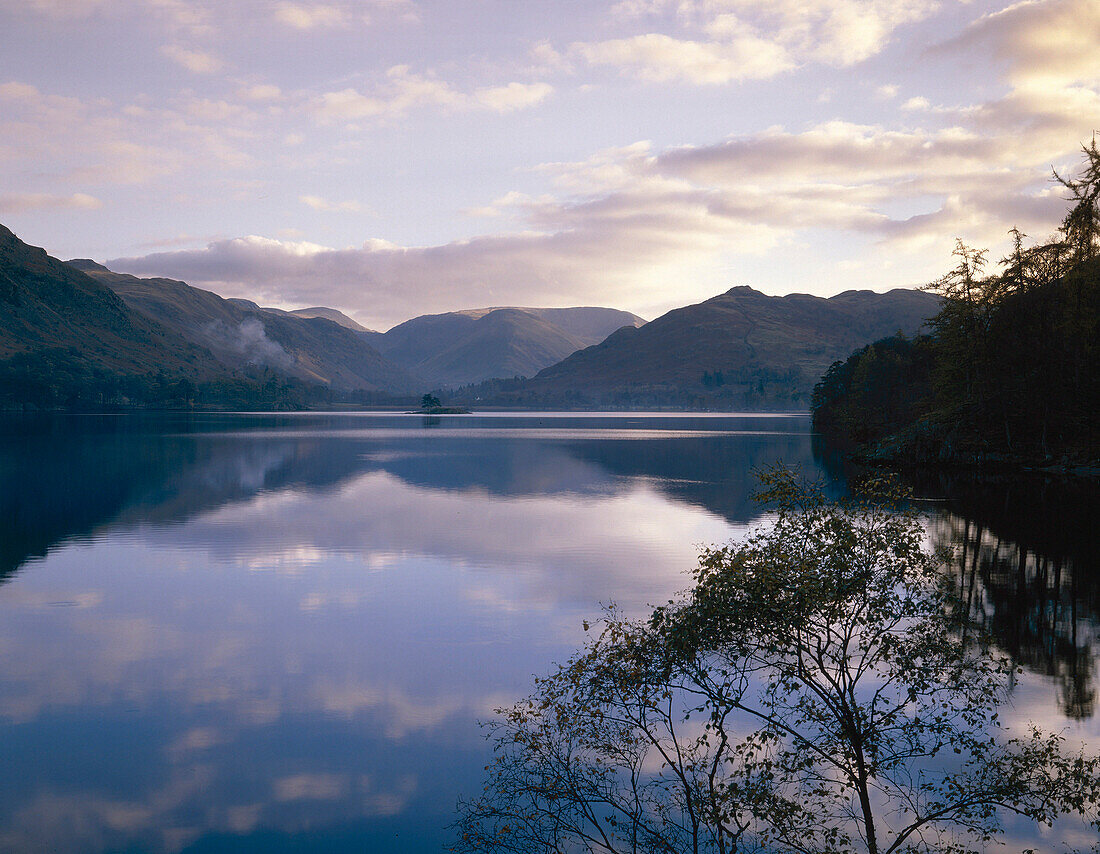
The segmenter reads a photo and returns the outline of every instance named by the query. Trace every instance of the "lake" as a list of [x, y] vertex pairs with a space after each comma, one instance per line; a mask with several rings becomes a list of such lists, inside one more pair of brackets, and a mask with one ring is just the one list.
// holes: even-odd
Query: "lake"
[[[825, 480], [837, 495], [846, 487], [843, 467], [815, 443], [804, 415], [497, 414], [430, 417], [377, 413], [6, 416], [0, 426], [0, 850], [114, 852], [435, 852], [447, 844], [456, 798], [480, 790], [488, 750], [477, 721], [528, 693], [533, 680], [584, 642], [584, 625], [609, 601], [638, 616], [684, 587], [700, 546], [735, 538], [763, 521], [751, 471], [781, 460]], [[928, 513], [930, 542], [955, 548], [957, 583], [999, 640], [1027, 669], [1013, 695], [1012, 713], [1100, 745], [1094, 712], [1098, 613], [1094, 486], [1041, 481], [983, 484], [938, 478], [915, 484]]]

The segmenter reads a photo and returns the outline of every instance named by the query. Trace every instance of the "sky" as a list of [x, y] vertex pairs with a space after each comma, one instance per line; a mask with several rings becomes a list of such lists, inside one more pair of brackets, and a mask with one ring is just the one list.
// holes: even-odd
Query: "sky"
[[956, 238], [1001, 257], [1013, 225], [1039, 241], [1053, 233], [1067, 205], [1050, 169], [1072, 175], [1100, 122], [1100, 0], [494, 0], [0, 0], [0, 222], [58, 258], [90, 257], [120, 272], [171, 278], [275, 307], [333, 306], [380, 331], [415, 315], [491, 305], [608, 305], [651, 317], [744, 284], [775, 294], [913, 287], [950, 269]]

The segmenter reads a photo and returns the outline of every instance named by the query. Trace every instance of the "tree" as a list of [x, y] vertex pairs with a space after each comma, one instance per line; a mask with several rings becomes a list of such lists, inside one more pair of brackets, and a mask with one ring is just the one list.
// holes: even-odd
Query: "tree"
[[427, 393], [422, 396], [421, 407], [426, 410], [436, 408], [441, 406], [441, 400], [430, 393]]
[[1090, 146], [1081, 146], [1086, 161], [1077, 179], [1064, 178], [1053, 169], [1053, 179], [1069, 191], [1070, 201], [1074, 203], [1064, 219], [1060, 230], [1064, 236], [1065, 249], [1073, 262], [1087, 261], [1100, 255], [1100, 152], [1094, 136]]
[[1006, 461], [1093, 463], [1099, 451], [1095, 414], [1100, 403], [1100, 151], [1095, 140], [1083, 149], [1085, 163], [1074, 178], [1054, 177], [1067, 191], [1071, 205], [1055, 236], [1036, 246], [1026, 246], [1020, 229], [1011, 229], [1012, 247], [994, 274], [986, 271], [986, 252], [956, 241], [956, 267], [926, 287], [943, 297], [940, 312], [931, 320], [932, 336], [921, 349], [929, 351], [933, 395], [909, 394], [910, 404], [876, 414], [868, 404], [877, 389], [909, 387], [907, 363], [873, 365], [874, 350], [832, 369], [823, 378], [813, 404], [815, 424], [857, 444], [878, 443], [871, 453], [918, 464], [932, 458], [952, 464]]
[[1066, 811], [1094, 819], [1100, 798], [1099, 761], [1066, 750], [1061, 737], [1034, 729], [1014, 733], [1001, 725], [997, 712], [1009, 684], [1011, 665], [997, 652], [977, 640], [936, 559], [922, 549], [923, 529], [913, 512], [892, 502], [898, 493], [881, 489], [837, 504], [781, 467], [764, 473], [765, 497], [778, 505], [775, 523], [734, 545], [704, 550], [691, 590], [638, 623], [609, 610], [603, 630], [575, 658], [539, 683], [532, 697], [506, 711], [491, 725], [495, 751], [484, 796], [461, 805], [459, 852], [725, 852], [906, 854], [981, 851], [1000, 831], [1006, 813], [1047, 824]]

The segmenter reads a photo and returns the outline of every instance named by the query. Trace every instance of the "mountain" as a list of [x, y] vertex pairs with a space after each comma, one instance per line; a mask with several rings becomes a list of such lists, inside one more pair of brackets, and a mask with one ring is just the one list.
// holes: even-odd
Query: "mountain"
[[305, 318], [323, 318], [356, 332], [373, 332], [338, 310], [325, 307], [311, 307], [291, 310], [287, 313], [295, 316]]
[[262, 308], [247, 300], [227, 299], [179, 281], [163, 278], [144, 279], [118, 273], [82, 258], [68, 263], [117, 293], [128, 307], [166, 327], [188, 341], [211, 352], [224, 365], [232, 369], [263, 368], [310, 383], [318, 383], [339, 391], [367, 390], [399, 393], [417, 391], [424, 382], [378, 353], [362, 334], [323, 316], [301, 316], [294, 313]]
[[327, 307], [314, 307], [290, 310], [286, 310], [269, 307], [262, 307], [250, 300], [238, 298], [228, 298], [227, 301], [251, 311], [262, 311], [287, 316], [294, 316], [304, 318], [324, 318], [353, 331], [361, 333], [378, 334], [358, 323], [338, 310]]
[[509, 391], [501, 402], [591, 405], [807, 405], [813, 385], [832, 362], [845, 357], [855, 348], [900, 331], [912, 335], [938, 310], [939, 298], [921, 291], [897, 289], [884, 294], [852, 290], [827, 299], [803, 294], [771, 297], [747, 287], [737, 287], [704, 302], [674, 310], [638, 328], [622, 328], [600, 343], [573, 354]]
[[600, 341], [619, 327], [639, 325], [645, 321], [631, 313], [608, 308], [580, 307], [556, 309], [496, 307], [465, 310], [413, 318], [384, 333], [370, 333], [367, 338], [382, 354], [440, 386], [457, 386], [497, 377], [531, 376], [576, 351]]
[[62, 361], [69, 370], [80, 360], [112, 375], [134, 375], [160, 371], [206, 378], [223, 372], [223, 367], [208, 351], [128, 306], [123, 300], [101, 282], [47, 254], [45, 250], [25, 244], [8, 229], [0, 225], [0, 358], [8, 369], [17, 364], [26, 367], [29, 360], [49, 358], [55, 369]]

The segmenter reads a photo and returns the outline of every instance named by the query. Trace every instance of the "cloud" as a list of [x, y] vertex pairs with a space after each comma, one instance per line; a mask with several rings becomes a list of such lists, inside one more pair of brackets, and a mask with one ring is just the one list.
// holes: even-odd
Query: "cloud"
[[489, 109], [498, 112], [507, 112], [532, 106], [542, 101], [552, 93], [553, 89], [549, 84], [513, 82], [502, 86], [484, 87], [465, 94], [448, 83], [431, 75], [416, 74], [403, 64], [386, 70], [385, 81], [368, 94], [351, 88], [325, 93], [314, 99], [313, 106], [316, 114], [326, 121], [351, 121], [400, 117], [413, 110], [435, 107], [451, 110]]
[[345, 27], [357, 21], [368, 23], [373, 14], [379, 13], [390, 16], [396, 16], [407, 21], [416, 21], [420, 15], [417, 6], [412, 0], [358, 0], [354, 2], [302, 3], [285, 0], [275, 5], [274, 16], [276, 21], [293, 29], [304, 31], [327, 28]]
[[[80, 19], [95, 16], [113, 16], [131, 18], [145, 16], [165, 24], [170, 31], [184, 30], [192, 34], [207, 34], [213, 31], [212, 22], [216, 8], [209, 0], [19, 0], [10, 4], [18, 11], [27, 14], [35, 14], [57, 19]], [[8, 4], [0, 3], [0, 7]]]
[[281, 23], [299, 30], [307, 30], [323, 27], [339, 26], [348, 22], [348, 16], [346, 10], [339, 6], [323, 4], [303, 4], [288, 2], [282, 2], [275, 7], [275, 19]]
[[102, 207], [102, 202], [94, 196], [82, 193], [76, 193], [65, 196], [37, 193], [15, 193], [11, 194], [0, 194], [0, 212], [7, 213], [19, 213], [38, 210], [54, 210], [73, 209], [94, 210]]
[[714, 6], [731, 10], [715, 17], [708, 26], [708, 31], [721, 33], [727, 15], [736, 22], [744, 15], [801, 59], [837, 66], [853, 65], [877, 54], [886, 46], [895, 30], [904, 25], [926, 18], [939, 8], [939, 0], [703, 0], [702, 7]]
[[[1012, 224], [1038, 234], [1057, 223], [1061, 202], [1048, 186], [1049, 166], [1073, 152], [1087, 117], [1100, 114], [1100, 94], [1074, 86], [1058, 90], [1013, 89], [1002, 98], [959, 108], [920, 102], [915, 114], [939, 127], [893, 127], [832, 120], [795, 131], [777, 127], [708, 144], [654, 152], [647, 143], [609, 149], [582, 161], [544, 164], [535, 170], [552, 184], [554, 194], [531, 195], [513, 192], [466, 212], [478, 216], [514, 215], [521, 229], [430, 246], [401, 246], [370, 238], [358, 247], [338, 248], [249, 237], [210, 243], [206, 248], [119, 259], [110, 264], [137, 274], [168, 275], [207, 284], [226, 292], [295, 304], [370, 305], [371, 324], [383, 325], [422, 313], [504, 301], [548, 305], [575, 304], [597, 291], [608, 302], [654, 313], [722, 288], [720, 259], [758, 257], [816, 234], [844, 232], [863, 257], [883, 260], [865, 268], [879, 286], [927, 280], [937, 244], [948, 250], [956, 235], [981, 245], [997, 242]], [[404, 81], [410, 76], [403, 68], [394, 78]]]
[[693, 260], [728, 246], [763, 248], [770, 244], [766, 228], [709, 211], [704, 198], [643, 193], [632, 198], [602, 199], [587, 205], [539, 210], [536, 219], [549, 229], [487, 236], [435, 246], [409, 248], [371, 239], [358, 248], [339, 249], [250, 237], [212, 243], [204, 249], [113, 260], [112, 268], [142, 274], [169, 270], [182, 279], [214, 285], [221, 293], [262, 293], [264, 299], [305, 304], [326, 300], [345, 305], [369, 305], [370, 323], [392, 324], [415, 314], [492, 303], [573, 304], [589, 301], [595, 290], [611, 301], [651, 299], [660, 296], [670, 268], [689, 269]]
[[256, 84], [243, 87], [238, 92], [239, 96], [250, 101], [279, 101], [282, 97], [282, 90], [278, 86], [270, 84]]
[[315, 210], [329, 212], [347, 212], [352, 213], [362, 211], [362, 207], [357, 201], [331, 202], [321, 197], [312, 195], [303, 195], [299, 197], [299, 201], [309, 207]]
[[192, 73], [205, 75], [216, 73], [222, 69], [223, 65], [222, 61], [210, 54], [199, 50], [192, 50], [176, 45], [164, 45], [160, 50], [162, 54]]
[[1096, 85], [1100, 80], [1100, 6], [1093, 0], [1024, 0], [982, 17], [969, 26], [961, 35], [940, 45], [939, 51], [971, 55], [975, 49], [986, 48], [1008, 66], [1008, 78], [1017, 85], [1062, 86], [1076, 84]]
[[503, 113], [534, 106], [548, 97], [554, 91], [551, 85], [544, 83], [535, 83], [529, 84], [512, 82], [506, 85], [476, 89], [471, 97], [473, 101], [493, 111]]
[[222, 175], [219, 189], [228, 189], [229, 181], [223, 170], [248, 169], [254, 164], [251, 148], [260, 122], [268, 118], [248, 106], [230, 101], [183, 96], [156, 104], [139, 99], [134, 103], [118, 104], [104, 98], [82, 99], [48, 93], [21, 81], [0, 83], [0, 167], [10, 174], [26, 172], [68, 188], [109, 185], [144, 184], [181, 172], [196, 170], [206, 177]]
[[841, 67], [858, 63], [882, 51], [898, 27], [926, 18], [939, 8], [938, 0], [674, 0], [629, 0], [612, 8], [611, 18], [628, 21], [675, 12], [674, 21], [669, 23], [691, 36], [652, 32], [596, 42], [577, 42], [570, 52], [592, 65], [611, 66], [647, 81], [660, 82], [679, 80], [704, 86], [771, 77], [811, 62]]
[[780, 45], [747, 34], [730, 42], [720, 44], [678, 39], [659, 33], [650, 33], [629, 38], [590, 43], [576, 43], [570, 49], [592, 65], [607, 65], [616, 67], [621, 73], [636, 75], [645, 81], [658, 82], [681, 80], [699, 84], [721, 84], [739, 80], [768, 77], [792, 68], [794, 64]]
[[301, 800], [331, 800], [343, 797], [350, 783], [346, 776], [326, 773], [308, 773], [282, 777], [273, 781], [274, 800], [281, 802]]
[[201, 329], [202, 339], [216, 352], [226, 352], [231, 353], [242, 359], [247, 364], [284, 369], [292, 367], [295, 360], [279, 343], [268, 338], [263, 323], [255, 318], [248, 318], [235, 326], [222, 320], [211, 321]]

